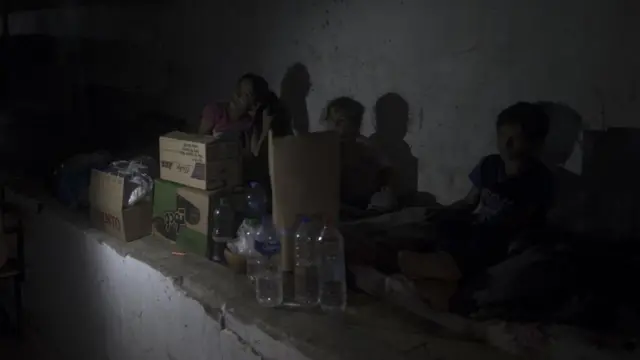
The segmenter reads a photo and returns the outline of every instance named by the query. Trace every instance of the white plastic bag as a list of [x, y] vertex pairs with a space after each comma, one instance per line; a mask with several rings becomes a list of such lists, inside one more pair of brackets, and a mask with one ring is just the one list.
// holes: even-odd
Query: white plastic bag
[[232, 253], [248, 257], [256, 255], [257, 253], [255, 249], [255, 237], [260, 228], [261, 224], [252, 220], [244, 219], [237, 231], [237, 237], [234, 241], [228, 242], [227, 246]]
[[147, 158], [141, 158], [131, 160], [125, 160], [115, 161], [110, 164], [107, 170], [110, 173], [120, 176], [133, 185], [129, 194], [125, 194], [126, 206], [132, 206], [143, 199], [150, 197], [153, 190], [153, 180]]

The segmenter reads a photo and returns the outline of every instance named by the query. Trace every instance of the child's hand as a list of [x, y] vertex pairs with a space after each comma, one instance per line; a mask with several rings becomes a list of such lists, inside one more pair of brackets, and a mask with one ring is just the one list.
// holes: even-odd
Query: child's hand
[[428, 222], [432, 222], [437, 221], [443, 217], [447, 210], [447, 208], [443, 206], [439, 206], [435, 207], [428, 207], [425, 211], [425, 216], [424, 220]]
[[385, 211], [395, 209], [398, 205], [397, 199], [395, 195], [392, 190], [388, 187], [384, 187], [378, 192], [373, 195], [370, 201], [368, 208], [372, 210]]
[[267, 106], [261, 111], [262, 119], [262, 128], [260, 133], [258, 134], [255, 127], [252, 133], [250, 142], [251, 144], [251, 151], [253, 155], [257, 157], [262, 146], [262, 145], [266, 139], [272, 124], [274, 117]]
[[270, 130], [274, 117], [269, 107], [265, 107], [262, 111], [261, 116], [262, 114], [262, 130], [263, 134], [266, 134]]

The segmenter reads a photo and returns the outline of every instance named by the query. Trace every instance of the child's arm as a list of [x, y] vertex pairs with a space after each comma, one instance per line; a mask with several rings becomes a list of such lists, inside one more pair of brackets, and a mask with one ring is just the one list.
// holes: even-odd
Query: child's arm
[[481, 190], [477, 187], [473, 186], [464, 198], [455, 202], [450, 205], [434, 210], [427, 212], [425, 220], [430, 221], [453, 218], [459, 216], [464, 216], [468, 215], [475, 210], [480, 200], [480, 194]]
[[265, 107], [262, 112], [262, 121], [261, 132], [255, 125], [251, 134], [250, 145], [250, 149], [253, 155], [257, 157], [258, 156], [263, 143], [267, 139], [269, 131], [271, 128], [274, 117], [270, 112], [270, 108]]
[[463, 199], [459, 200], [448, 206], [449, 208], [458, 210], [463, 211], [467, 211], [471, 212], [476, 209], [479, 203], [480, 199], [481, 190], [476, 186], [472, 186], [472, 187], [468, 193]]
[[210, 135], [213, 133], [214, 125], [215, 110], [212, 107], [216, 105], [207, 105], [204, 109], [202, 114], [200, 123], [198, 131], [198, 134], [205, 135]]
[[[469, 175], [469, 180], [471, 181], [472, 187], [464, 198], [453, 203], [443, 209], [446, 214], [453, 214], [450, 216], [455, 216], [459, 215], [463, 216], [468, 215], [476, 209], [480, 201], [481, 190], [484, 186], [483, 181], [483, 166], [487, 158], [483, 158], [474, 168]], [[427, 218], [430, 219], [434, 216], [438, 216], [438, 213], [443, 213], [439, 211], [436, 215], [427, 214]]]

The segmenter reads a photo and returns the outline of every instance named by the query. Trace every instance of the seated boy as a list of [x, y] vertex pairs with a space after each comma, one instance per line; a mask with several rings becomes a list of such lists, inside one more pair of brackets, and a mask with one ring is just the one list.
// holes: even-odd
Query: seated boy
[[[542, 108], [536, 104], [521, 102], [507, 108], [499, 114], [496, 125], [499, 154], [490, 155], [482, 159], [469, 175], [472, 185], [471, 189], [465, 198], [435, 213], [428, 214], [428, 218], [434, 221], [436, 253], [421, 253], [401, 250], [398, 255], [398, 264], [402, 272], [409, 278], [426, 282], [432, 290], [443, 286], [434, 286], [434, 279], [455, 282], [465, 275], [480, 274], [490, 266], [506, 259], [511, 243], [526, 232], [543, 225], [552, 196], [550, 172], [536, 157], [543, 144], [549, 128], [549, 120]], [[434, 302], [443, 303], [443, 299], [434, 299], [440, 295], [431, 292], [430, 296]]]
[[[333, 100], [326, 106], [324, 118], [329, 128], [339, 133], [341, 141], [341, 200], [343, 204], [360, 209], [367, 208], [373, 195], [386, 188], [389, 180], [389, 167], [384, 158], [368, 141], [368, 139], [360, 134], [360, 130], [365, 109], [363, 105], [349, 97], [341, 97]], [[394, 205], [395, 199], [389, 190], [385, 190], [383, 194], [376, 197], [377, 201], [376, 207], [385, 210]]]

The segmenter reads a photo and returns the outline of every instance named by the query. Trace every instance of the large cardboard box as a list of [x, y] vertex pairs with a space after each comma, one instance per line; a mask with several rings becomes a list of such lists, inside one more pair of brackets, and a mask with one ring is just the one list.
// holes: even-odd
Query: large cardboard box
[[235, 137], [221, 138], [217, 139], [212, 136], [191, 134], [179, 132], [172, 132], [159, 138], [160, 178], [166, 180], [171, 181], [191, 187], [204, 190], [213, 190], [221, 188], [226, 188], [241, 184], [242, 180], [242, 162], [239, 142]]
[[[339, 216], [340, 198], [340, 158], [339, 139], [336, 132], [320, 132], [294, 136], [275, 138], [270, 135], [269, 142], [269, 162], [272, 190], [272, 202], [274, 222], [279, 229], [292, 230], [300, 215], [319, 217], [336, 224]], [[282, 241], [282, 248], [283, 270], [288, 271], [293, 270], [293, 245], [290, 237], [284, 237]]]
[[154, 190], [153, 217], [152, 231], [154, 235], [176, 242], [179, 247], [185, 251], [209, 258], [212, 230], [212, 214], [219, 198], [229, 193], [226, 189], [209, 191], [191, 188], [175, 183], [164, 180], [156, 179]]
[[140, 201], [136, 205], [125, 208], [126, 201], [125, 196], [131, 193], [129, 186], [135, 186], [122, 177], [97, 170], [93, 170], [91, 176], [89, 196], [90, 196], [90, 219], [92, 226], [122, 240], [127, 241], [135, 240], [150, 234], [151, 230], [151, 220], [152, 206], [149, 201]]

